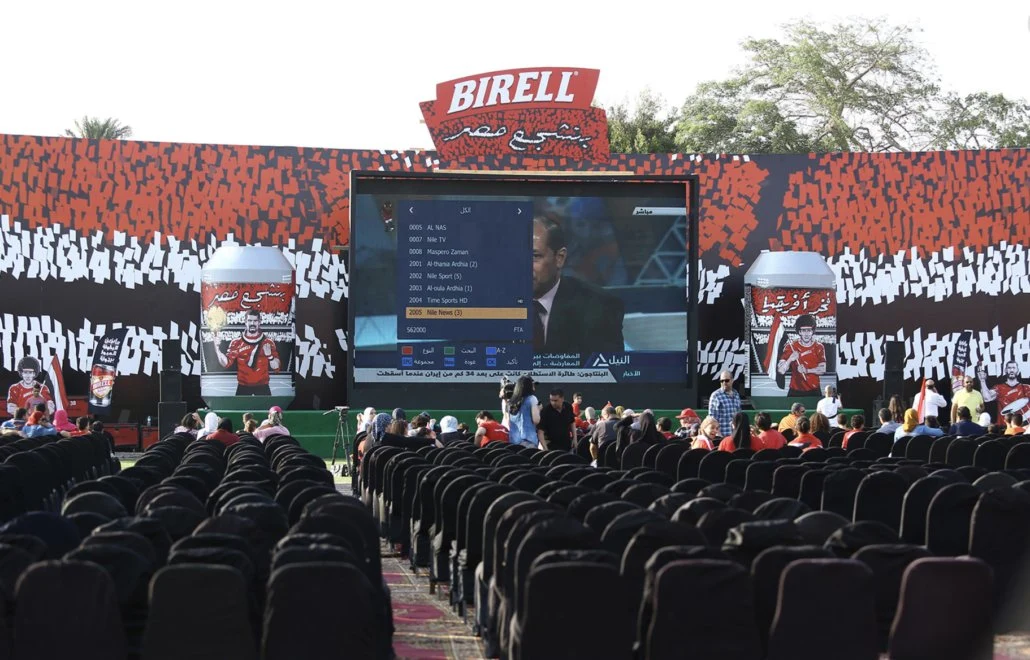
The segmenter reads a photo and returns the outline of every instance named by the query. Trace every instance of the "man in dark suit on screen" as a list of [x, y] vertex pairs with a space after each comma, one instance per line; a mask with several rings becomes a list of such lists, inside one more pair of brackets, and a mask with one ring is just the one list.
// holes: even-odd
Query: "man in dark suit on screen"
[[584, 356], [593, 352], [621, 352], [624, 348], [623, 329], [624, 305], [621, 299], [575, 277], [561, 275], [568, 254], [562, 226], [550, 218], [538, 216], [533, 224], [533, 289], [534, 353], [578, 353]]

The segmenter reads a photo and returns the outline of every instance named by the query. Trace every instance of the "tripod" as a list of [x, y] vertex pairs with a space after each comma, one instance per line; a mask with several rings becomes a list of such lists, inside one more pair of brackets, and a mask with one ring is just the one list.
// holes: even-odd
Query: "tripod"
[[[349, 407], [345, 406], [337, 406], [335, 409], [338, 415], [338, 421], [333, 446], [330, 471], [339, 476], [351, 476], [353, 472], [353, 468], [351, 450], [351, 441], [353, 437], [350, 431], [348, 416]], [[345, 464], [341, 464], [339, 468], [336, 467], [336, 461], [338, 452], [342, 447], [346, 458]], [[327, 411], [326, 415], [330, 414], [334, 411]]]

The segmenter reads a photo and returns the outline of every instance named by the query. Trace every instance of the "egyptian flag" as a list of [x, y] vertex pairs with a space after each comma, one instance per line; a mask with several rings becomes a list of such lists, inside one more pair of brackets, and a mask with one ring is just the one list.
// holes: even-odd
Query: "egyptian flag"
[[927, 380], [925, 377], [922, 382], [919, 398], [920, 403], [919, 407], [916, 411], [918, 420], [921, 425], [924, 421], [924, 412], [926, 408], [926, 384]]
[[61, 366], [61, 362], [58, 357], [54, 356], [46, 368], [47, 373], [50, 386], [49, 388], [54, 399], [55, 409], [60, 410], [67, 408], [67, 398]]
[[779, 355], [781, 355], [785, 347], [787, 339], [786, 333], [786, 329], [782, 321], [783, 316], [775, 316], [771, 327], [763, 367], [770, 380], [776, 382], [778, 388], [785, 389], [785, 374], [780, 374], [776, 368]]

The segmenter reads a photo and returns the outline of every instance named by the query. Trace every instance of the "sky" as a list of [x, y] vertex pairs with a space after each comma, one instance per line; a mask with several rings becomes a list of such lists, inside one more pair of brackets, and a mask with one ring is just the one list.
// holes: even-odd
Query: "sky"
[[785, 22], [803, 18], [829, 23], [856, 17], [880, 17], [919, 29], [916, 39], [926, 48], [944, 87], [962, 93], [984, 90], [1030, 100], [1030, 1], [997, 0], [953, 4], [945, 11], [939, 3], [875, 0], [844, 4], [813, 0], [710, 2], [602, 2], [522, 0], [518, 3], [385, 1], [375, 2], [184, 0], [164, 2], [9, 0], [0, 4], [3, 41], [0, 134], [59, 135], [82, 116], [115, 117], [132, 127], [135, 140], [378, 149], [432, 148], [417, 104], [435, 97], [435, 83], [488, 71], [527, 67], [580, 67], [601, 69], [596, 99], [605, 104], [631, 100], [646, 86], [678, 106], [701, 81], [724, 78], [745, 61], [739, 43], [749, 37], [778, 37]]

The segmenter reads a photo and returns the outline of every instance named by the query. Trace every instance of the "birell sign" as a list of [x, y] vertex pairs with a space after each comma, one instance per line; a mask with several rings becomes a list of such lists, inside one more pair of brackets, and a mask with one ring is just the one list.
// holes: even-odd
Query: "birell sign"
[[600, 70], [577, 68], [540, 68], [490, 72], [437, 84], [437, 100], [422, 102], [420, 106], [438, 152], [446, 160], [482, 155], [558, 156], [578, 160], [609, 160], [606, 114], [603, 109], [591, 106]]

